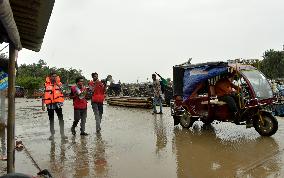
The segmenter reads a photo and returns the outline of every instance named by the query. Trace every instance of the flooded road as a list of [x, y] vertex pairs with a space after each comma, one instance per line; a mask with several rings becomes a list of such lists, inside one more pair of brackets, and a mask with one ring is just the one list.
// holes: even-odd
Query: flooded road
[[[108, 177], [123, 178], [131, 177], [140, 178], [188, 178], [241, 177], [284, 177], [284, 133], [283, 129], [284, 119], [279, 118], [279, 130], [274, 136], [266, 138], [260, 136], [253, 128], [247, 129], [243, 126], [236, 126], [230, 123], [214, 123], [209, 127], [203, 127], [202, 122], [197, 122], [190, 130], [179, 127], [174, 127], [169, 108], [164, 108], [164, 115], [152, 115], [151, 110], [119, 107], [105, 105], [102, 123], [102, 130], [100, 134], [95, 133], [95, 119], [89, 103], [86, 131], [90, 135], [83, 138], [79, 135], [73, 136], [70, 131], [73, 119], [72, 101], [66, 101], [63, 110], [65, 125], [65, 131], [69, 141], [61, 141], [60, 137], [58, 119], [55, 123], [56, 132], [54, 141], [49, 141], [49, 123], [47, 112], [41, 111], [41, 100], [16, 99], [16, 133], [17, 139], [22, 141], [37, 163], [43, 169], [49, 169], [56, 178]], [[16, 152], [16, 172], [34, 174], [38, 172], [35, 166], [25, 151]], [[6, 145], [5, 141], [6, 133], [1, 130], [0, 134], [1, 140], [0, 155], [5, 154]], [[0, 160], [0, 175], [5, 172], [6, 162]], [[80, 129], [77, 127], [77, 134]]]

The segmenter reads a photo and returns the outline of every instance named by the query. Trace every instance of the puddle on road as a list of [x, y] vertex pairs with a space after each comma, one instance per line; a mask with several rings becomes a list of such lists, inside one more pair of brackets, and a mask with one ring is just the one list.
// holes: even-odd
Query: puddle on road
[[[211, 177], [281, 177], [283, 165], [283, 121], [279, 121], [279, 131], [274, 137], [262, 137], [253, 129], [247, 129], [243, 126], [236, 126], [230, 123], [215, 123], [210, 126], [205, 126], [200, 122], [195, 123], [193, 127], [188, 130], [173, 126], [173, 121], [170, 115], [170, 111], [165, 108], [163, 115], [152, 115], [150, 110], [145, 110], [130, 108], [110, 107], [106, 105], [102, 123], [102, 134], [94, 133], [95, 122], [92, 110], [88, 108], [88, 117], [86, 127], [86, 131], [90, 133], [89, 137], [71, 136], [70, 129], [73, 119], [72, 101], [66, 101], [63, 109], [65, 124], [65, 131], [69, 138], [68, 142], [61, 142], [59, 134], [58, 123], [55, 121], [56, 133], [54, 142], [47, 140], [49, 133], [49, 126], [47, 112], [41, 112], [40, 101], [28, 102], [22, 100], [17, 102], [18, 113], [16, 136], [26, 144], [32, 155], [41, 167], [49, 169], [55, 177], [71, 178], [96, 177], [143, 177], [154, 178], [161, 177], [196, 178]], [[16, 152], [16, 170], [25, 173], [37, 173], [35, 168], [24, 152]], [[0, 154], [6, 149], [5, 136], [0, 133], [1, 141]], [[0, 162], [1, 173], [5, 171], [6, 162]], [[79, 124], [76, 131], [79, 133]], [[32, 116], [40, 116], [35, 118]]]
[[[201, 126], [197, 126], [190, 130], [186, 130], [178, 128], [175, 128], [174, 132], [173, 145], [176, 152], [178, 177], [231, 177], [248, 175], [250, 168], [254, 168], [262, 164], [262, 161], [268, 159], [274, 159], [275, 154], [279, 153], [279, 146], [276, 140], [272, 137], [262, 137], [252, 130], [246, 129], [248, 133], [244, 132], [240, 133], [237, 127], [231, 124], [222, 124], [222, 128], [215, 125], [205, 128]], [[279, 162], [275, 160], [270, 162], [274, 163], [267, 165], [269, 170], [280, 171]], [[226, 126], [227, 130], [231, 131], [231, 135], [226, 136], [230, 138], [226, 138], [224, 134], [220, 134]], [[257, 177], [261, 174], [253, 174], [248, 176]], [[255, 164], [255, 167], [251, 166]], [[232, 135], [236, 134], [237, 136]]]

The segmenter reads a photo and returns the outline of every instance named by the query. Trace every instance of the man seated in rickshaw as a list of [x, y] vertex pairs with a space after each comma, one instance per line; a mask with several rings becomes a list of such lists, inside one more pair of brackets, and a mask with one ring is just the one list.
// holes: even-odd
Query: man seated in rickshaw
[[237, 123], [238, 123], [238, 107], [235, 99], [236, 97], [236, 91], [240, 91], [240, 87], [239, 87], [234, 84], [233, 83], [234, 73], [229, 73], [229, 74], [222, 78], [217, 81], [214, 88], [215, 95], [217, 95], [218, 100], [226, 102], [228, 106], [229, 110], [233, 115], [234, 122]]

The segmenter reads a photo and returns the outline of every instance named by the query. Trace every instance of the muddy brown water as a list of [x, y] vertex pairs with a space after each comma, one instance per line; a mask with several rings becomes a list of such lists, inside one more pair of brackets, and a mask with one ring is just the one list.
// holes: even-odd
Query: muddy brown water
[[[91, 135], [84, 137], [79, 135], [71, 136], [70, 129], [73, 119], [72, 101], [66, 101], [63, 108], [65, 124], [65, 131], [69, 141], [61, 141], [59, 133], [58, 122], [55, 122], [56, 135], [54, 141], [49, 141], [49, 123], [47, 113], [40, 110], [41, 101], [30, 99], [16, 99], [16, 133], [17, 139], [22, 141], [37, 163], [43, 169], [48, 169], [57, 178], [109, 177], [126, 178], [177, 178], [203, 178], [226, 177], [284, 177], [283, 165], [284, 161], [284, 142], [283, 119], [279, 118], [279, 130], [273, 137], [261, 137], [253, 128], [247, 129], [243, 126], [237, 126], [230, 123], [215, 123], [205, 128], [201, 122], [195, 123], [192, 129], [183, 129], [179, 127], [174, 127], [169, 108], [164, 108], [164, 115], [152, 115], [151, 110], [143, 109], [118, 107], [105, 105], [102, 123], [102, 134], [95, 134], [95, 119], [89, 103], [86, 131]], [[16, 171], [35, 175], [38, 171], [26, 153], [16, 151]], [[0, 155], [4, 155], [6, 150], [6, 133], [2, 130], [0, 134], [1, 145], [0, 150]], [[0, 160], [0, 176], [6, 172], [6, 162]]]

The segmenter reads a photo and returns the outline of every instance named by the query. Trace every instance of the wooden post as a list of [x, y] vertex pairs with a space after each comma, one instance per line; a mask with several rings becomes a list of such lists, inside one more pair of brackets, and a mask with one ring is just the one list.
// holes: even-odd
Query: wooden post
[[9, 45], [9, 56], [8, 75], [8, 111], [7, 130], [7, 173], [14, 173], [15, 171], [15, 121], [15, 68], [16, 52], [17, 52], [13, 44], [11, 42]]

